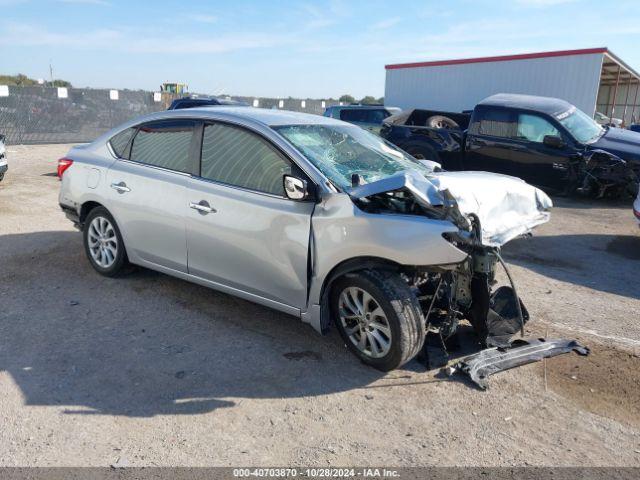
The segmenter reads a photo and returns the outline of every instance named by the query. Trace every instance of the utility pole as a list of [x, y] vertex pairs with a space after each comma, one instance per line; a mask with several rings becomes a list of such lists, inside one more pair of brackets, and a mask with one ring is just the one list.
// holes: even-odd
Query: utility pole
[[50, 82], [53, 83], [53, 69], [51, 59], [50, 62], [49, 66], [50, 74]]

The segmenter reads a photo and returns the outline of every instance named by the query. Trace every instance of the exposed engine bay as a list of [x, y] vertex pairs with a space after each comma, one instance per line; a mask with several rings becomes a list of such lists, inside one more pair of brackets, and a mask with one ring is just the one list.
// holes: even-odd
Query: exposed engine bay
[[500, 247], [483, 245], [481, 239], [481, 224], [476, 214], [463, 215], [457, 207], [457, 203], [449, 191], [443, 192], [444, 204], [436, 207], [419, 202], [411, 189], [406, 188], [378, 193], [356, 200], [357, 206], [370, 213], [392, 213], [408, 215], [422, 215], [432, 218], [450, 220], [460, 228], [460, 232], [444, 238], [468, 254], [467, 260], [457, 265], [420, 269], [405, 274], [406, 281], [414, 290], [424, 312], [428, 331], [439, 335], [443, 343], [454, 335], [461, 320], [466, 318], [472, 324], [483, 346], [506, 346], [513, 335], [522, 330], [529, 316], [521, 301], [516, 302], [515, 286], [501, 286], [494, 291], [497, 265], [501, 262]]
[[[424, 177], [405, 174], [362, 186], [356, 185], [350, 193], [356, 205], [367, 213], [418, 215], [434, 219], [449, 221], [458, 227], [458, 232], [443, 235], [445, 239], [468, 255], [465, 261], [457, 264], [407, 268], [403, 275], [419, 300], [425, 319], [427, 334], [435, 335], [445, 351], [457, 332], [460, 322], [466, 319], [473, 326], [481, 348], [509, 349], [516, 334], [524, 335], [524, 327], [529, 318], [527, 310], [517, 294], [516, 286], [507, 266], [500, 255], [501, 246], [515, 237], [530, 234], [530, 229], [549, 220], [550, 199], [538, 189], [511, 177], [480, 172], [465, 172], [461, 182], [457, 182], [459, 175], [443, 173], [422, 183]], [[498, 180], [480, 195], [464, 188], [475, 175], [479, 177], [489, 176]], [[503, 267], [510, 284], [498, 286], [496, 276], [499, 266]], [[543, 356], [545, 347], [530, 354], [531, 361]], [[506, 366], [514, 363], [504, 361], [504, 354], [500, 361]]]

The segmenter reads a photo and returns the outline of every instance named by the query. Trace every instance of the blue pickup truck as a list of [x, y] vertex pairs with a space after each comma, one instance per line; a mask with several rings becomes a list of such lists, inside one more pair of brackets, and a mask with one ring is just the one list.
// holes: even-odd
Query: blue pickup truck
[[576, 192], [597, 196], [618, 196], [637, 193], [640, 173], [640, 133], [599, 125], [590, 117], [569, 103], [560, 99], [516, 94], [496, 94], [482, 101], [470, 112], [455, 113], [414, 109], [387, 118], [381, 130], [381, 136], [416, 157], [439, 162], [445, 170], [480, 170], [516, 176], [548, 190], [570, 193]]

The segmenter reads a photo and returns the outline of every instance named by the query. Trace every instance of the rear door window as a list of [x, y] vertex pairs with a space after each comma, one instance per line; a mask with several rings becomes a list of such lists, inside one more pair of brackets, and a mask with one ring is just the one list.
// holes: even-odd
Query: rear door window
[[345, 121], [352, 122], [368, 123], [377, 124], [381, 124], [386, 117], [391, 115], [384, 109], [372, 109], [368, 108], [366, 109], [348, 109], [340, 111], [340, 119]]
[[367, 111], [360, 109], [346, 109], [340, 111], [340, 119], [344, 121], [351, 122], [359, 122], [363, 123], [368, 121]]
[[517, 137], [517, 115], [512, 111], [504, 109], [491, 109], [476, 109], [474, 116], [473, 122], [470, 127], [470, 133], [478, 135], [482, 135], [512, 139]]
[[254, 133], [242, 128], [223, 124], [211, 124], [205, 125], [202, 142], [201, 177], [226, 184], [275, 195], [284, 196], [283, 181], [283, 175], [291, 173], [291, 163], [274, 147], [266, 140]]
[[381, 124], [384, 120], [389, 115], [387, 111], [382, 109], [371, 109], [373, 110], [369, 110], [369, 116], [368, 122], [371, 123], [377, 124]]
[[130, 160], [145, 164], [164, 168], [180, 172], [188, 173], [193, 170], [189, 155], [190, 147], [195, 130], [196, 122], [192, 120], [164, 120], [141, 125], [133, 141], [131, 148]]

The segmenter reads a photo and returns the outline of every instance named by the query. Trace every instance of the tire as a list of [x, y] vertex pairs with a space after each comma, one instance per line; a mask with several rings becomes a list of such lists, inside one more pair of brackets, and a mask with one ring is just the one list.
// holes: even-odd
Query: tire
[[342, 277], [335, 281], [331, 291], [330, 302], [332, 317], [347, 347], [364, 363], [382, 371], [390, 371], [403, 365], [415, 357], [422, 348], [425, 337], [425, 323], [418, 300], [405, 282], [396, 272], [379, 270], [362, 270]]
[[83, 231], [83, 241], [86, 255], [92, 267], [100, 274], [109, 277], [115, 277], [125, 273], [129, 264], [123, 240], [117, 224], [106, 208], [102, 207], [96, 207], [90, 211], [85, 220]]
[[457, 130], [461, 128], [454, 120], [448, 117], [440, 115], [435, 115], [427, 118], [427, 126], [432, 128], [445, 129], [455, 129]]

